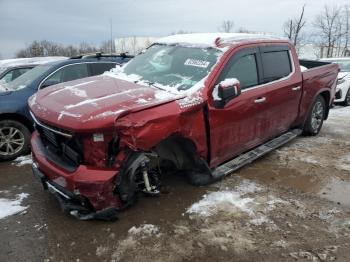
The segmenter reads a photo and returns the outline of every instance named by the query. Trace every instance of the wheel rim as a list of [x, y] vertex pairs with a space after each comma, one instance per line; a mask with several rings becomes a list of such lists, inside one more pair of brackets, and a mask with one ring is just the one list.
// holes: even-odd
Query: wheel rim
[[322, 102], [318, 101], [314, 106], [312, 113], [311, 123], [312, 129], [317, 132], [322, 124], [324, 115], [324, 110]]
[[7, 156], [13, 155], [19, 152], [23, 147], [25, 143], [25, 141], [23, 133], [18, 129], [14, 127], [2, 127], [0, 130], [0, 155]]

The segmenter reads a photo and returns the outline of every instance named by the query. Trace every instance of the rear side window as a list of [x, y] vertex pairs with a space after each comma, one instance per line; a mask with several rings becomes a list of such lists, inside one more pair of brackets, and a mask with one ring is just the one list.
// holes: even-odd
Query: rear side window
[[74, 80], [84, 78], [89, 76], [88, 71], [87, 64], [73, 64], [64, 67], [60, 69], [55, 73], [48, 78], [43, 84], [42, 86], [47, 86], [57, 84], [63, 82], [71, 81]]
[[239, 59], [234, 62], [228, 70], [226, 75], [222, 77], [220, 81], [226, 79], [231, 78], [235, 78], [239, 80], [241, 85], [241, 90], [258, 85], [258, 75], [256, 58], [255, 54], [249, 54], [239, 58]]
[[261, 54], [263, 70], [263, 82], [265, 83], [277, 80], [287, 76], [292, 72], [292, 68], [291, 63], [289, 52], [288, 50], [282, 50], [284, 51], [280, 51], [262, 52]]
[[89, 64], [91, 76], [99, 75], [104, 73], [104, 72], [108, 71], [116, 66], [116, 63], [91, 63]]

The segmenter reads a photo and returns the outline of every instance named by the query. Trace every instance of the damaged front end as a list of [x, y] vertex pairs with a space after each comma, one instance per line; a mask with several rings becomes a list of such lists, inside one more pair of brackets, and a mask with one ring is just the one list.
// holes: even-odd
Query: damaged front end
[[[58, 200], [63, 210], [81, 220], [99, 219], [100, 220], [115, 220], [119, 211], [133, 204], [138, 193], [141, 192], [148, 195], [155, 196], [159, 195], [160, 190], [159, 175], [157, 163], [157, 155], [150, 153], [133, 153], [125, 151], [119, 152], [117, 148], [112, 149], [111, 147], [118, 147], [117, 139], [113, 139], [104, 146], [91, 144], [94, 138], [90, 140], [84, 139], [82, 145], [90, 145], [84, 150], [83, 161], [75, 166], [70, 166], [69, 156], [61, 152], [56, 148], [53, 149], [52, 141], [48, 141], [40, 132], [35, 131], [31, 140], [33, 155], [33, 172], [40, 180], [44, 188], [51, 192]], [[70, 143], [59, 142], [66, 151], [69, 144]], [[51, 134], [51, 140], [59, 138]], [[103, 141], [95, 141], [99, 143], [103, 144]], [[102, 151], [106, 154], [102, 158]]]

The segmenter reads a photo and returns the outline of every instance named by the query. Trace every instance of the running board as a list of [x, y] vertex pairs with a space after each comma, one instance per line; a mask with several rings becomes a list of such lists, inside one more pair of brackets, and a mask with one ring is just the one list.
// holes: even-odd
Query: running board
[[246, 165], [251, 163], [255, 160], [261, 157], [294, 139], [302, 133], [302, 130], [298, 129], [294, 129], [278, 137], [271, 140], [264, 144], [263, 144], [252, 150], [240, 155], [237, 157], [219, 166], [212, 171], [212, 175], [215, 181], [219, 179], [230, 174]]

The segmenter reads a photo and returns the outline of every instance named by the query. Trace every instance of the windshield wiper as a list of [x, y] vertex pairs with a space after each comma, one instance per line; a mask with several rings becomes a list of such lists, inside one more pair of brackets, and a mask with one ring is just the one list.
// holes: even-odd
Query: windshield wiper
[[[168, 91], [164, 89], [155, 84], [155, 82], [150, 81], [146, 80], [141, 81], [149, 85], [150, 86], [151, 86], [163, 91]], [[138, 83], [139, 81], [140, 80], [136, 80], [135, 82], [134, 80], [134, 83]]]

